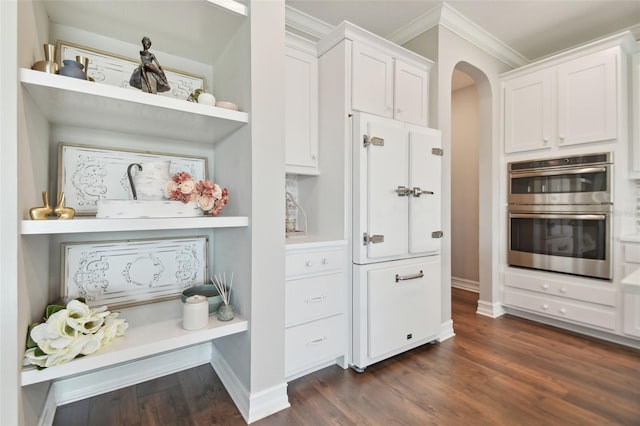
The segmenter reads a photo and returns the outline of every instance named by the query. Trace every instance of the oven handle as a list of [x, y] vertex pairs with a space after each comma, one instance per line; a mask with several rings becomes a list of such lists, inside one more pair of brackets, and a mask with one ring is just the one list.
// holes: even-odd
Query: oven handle
[[557, 214], [535, 213], [510, 213], [510, 218], [537, 219], [559, 219], [582, 220], [605, 220], [607, 215], [599, 214]]
[[569, 169], [557, 169], [545, 171], [529, 172], [521, 173], [515, 172], [511, 172], [511, 178], [524, 178], [528, 177], [549, 176], [567, 174], [576, 174], [599, 173], [606, 172], [608, 168], [604, 167], [587, 167], [589, 168]]

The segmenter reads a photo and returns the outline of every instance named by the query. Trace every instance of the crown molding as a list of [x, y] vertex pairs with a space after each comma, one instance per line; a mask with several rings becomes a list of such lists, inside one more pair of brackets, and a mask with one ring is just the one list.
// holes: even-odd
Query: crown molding
[[335, 28], [335, 27], [325, 22], [291, 7], [292, 6], [285, 5], [285, 26], [296, 30], [307, 35], [309, 35], [319, 40]]
[[442, 4], [428, 11], [404, 27], [391, 34], [387, 38], [396, 43], [403, 44], [436, 25], [440, 25], [444, 27], [513, 68], [519, 67], [530, 63], [528, 59], [483, 29], [452, 7], [447, 2]]
[[441, 17], [442, 5], [438, 5], [418, 17], [405, 26], [388, 35], [386, 38], [395, 43], [401, 45], [409, 41], [430, 29], [438, 25]]

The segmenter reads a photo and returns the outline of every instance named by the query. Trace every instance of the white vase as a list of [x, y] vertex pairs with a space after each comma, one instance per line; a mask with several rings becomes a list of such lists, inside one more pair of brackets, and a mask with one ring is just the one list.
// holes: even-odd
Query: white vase
[[164, 200], [164, 190], [168, 182], [171, 178], [169, 171], [171, 161], [159, 161], [157, 162], [141, 163], [142, 171], [136, 170], [133, 179], [138, 200], [147, 201]]
[[198, 103], [203, 104], [214, 106], [216, 101], [215, 97], [211, 94], [209, 93], [204, 92], [200, 93], [197, 99]]

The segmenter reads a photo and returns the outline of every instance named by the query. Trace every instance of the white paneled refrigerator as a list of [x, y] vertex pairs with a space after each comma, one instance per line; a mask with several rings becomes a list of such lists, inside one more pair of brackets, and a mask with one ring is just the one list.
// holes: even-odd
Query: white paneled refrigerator
[[360, 372], [369, 365], [420, 345], [437, 340], [441, 322], [441, 179], [442, 148], [440, 131], [363, 113], [356, 113], [353, 118], [353, 223], [352, 366]]

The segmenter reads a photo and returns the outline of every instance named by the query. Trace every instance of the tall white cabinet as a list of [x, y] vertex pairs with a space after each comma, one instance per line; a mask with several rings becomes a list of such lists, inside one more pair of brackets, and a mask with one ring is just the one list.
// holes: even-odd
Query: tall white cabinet
[[344, 22], [318, 43], [320, 92], [320, 155], [324, 158], [323, 150], [345, 158], [344, 171], [335, 170], [333, 181], [323, 172], [319, 177], [330, 186], [331, 193], [319, 192], [318, 204], [329, 206], [324, 212], [341, 208], [342, 222], [335, 221], [350, 241], [352, 280], [350, 284], [350, 365], [360, 371], [369, 365], [411, 348], [437, 339], [441, 325], [440, 222], [440, 190], [441, 152], [439, 131], [427, 128], [428, 80], [430, 61], [348, 23]]
[[[284, 54], [284, 4], [276, 2], [243, 4], [233, 1], [190, 2], [168, 1], [152, 8], [144, 1], [74, 3], [38, 1], [0, 3], [2, 72], [0, 78], [3, 91], [0, 110], [11, 111], [16, 120], [2, 120], [1, 177], [11, 187], [1, 214], [3, 247], [15, 255], [2, 257], [2, 289], [9, 312], [3, 315], [2, 380], [2, 419], [8, 424], [45, 424], [52, 421], [56, 405], [204, 363], [212, 363], [248, 422], [288, 406], [284, 376], [284, 313], [284, 278], [283, 195], [279, 203], [267, 189], [283, 187], [284, 129], [283, 78], [266, 78], [259, 74], [283, 76], [283, 63], [271, 61], [264, 52]], [[48, 304], [60, 297], [60, 244], [72, 242], [159, 238], [206, 235], [209, 241], [208, 270], [235, 272], [233, 301], [238, 317], [227, 324], [211, 318], [206, 329], [190, 332], [182, 330], [180, 298], [118, 310], [129, 322], [128, 334], [94, 355], [42, 370], [22, 369], [22, 356], [28, 323], [38, 320]], [[54, 200], [58, 170], [57, 143], [62, 142], [103, 147], [201, 156], [207, 158], [209, 177], [229, 189], [231, 201], [219, 217], [152, 219], [99, 219], [81, 216], [69, 221], [33, 221], [28, 218], [28, 209], [41, 204], [40, 192], [46, 189]], [[238, 103], [240, 112], [144, 93], [136, 90], [32, 71], [31, 65], [42, 58], [42, 44], [61, 40], [129, 57], [137, 57], [143, 35], [153, 39], [152, 49], [162, 65], [206, 77], [208, 90], [219, 99]], [[270, 388], [259, 410], [250, 396]], [[256, 298], [269, 307], [264, 309], [252, 301]], [[283, 250], [273, 250], [274, 240]]]

